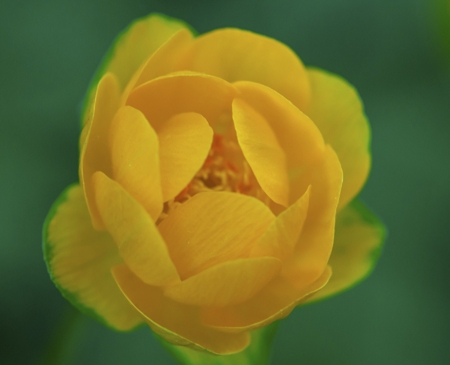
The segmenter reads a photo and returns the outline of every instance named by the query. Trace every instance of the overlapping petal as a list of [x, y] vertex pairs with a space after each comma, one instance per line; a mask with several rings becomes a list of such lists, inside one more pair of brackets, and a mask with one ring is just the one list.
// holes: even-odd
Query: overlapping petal
[[116, 243], [123, 260], [138, 277], [146, 283], [157, 286], [162, 286], [175, 283], [180, 280], [176, 269], [171, 259], [167, 248], [152, 219], [140, 204], [127, 193], [119, 184], [100, 172], [96, 172], [93, 177], [96, 200], [101, 217], [107, 229]]
[[285, 152], [279, 144], [276, 135], [265, 118], [240, 98], [234, 98], [232, 106], [233, 120], [239, 144], [246, 159], [250, 165], [261, 187], [274, 202], [287, 207], [289, 198], [289, 182]]
[[179, 194], [182, 189], [186, 187], [203, 164], [209, 152], [212, 142], [213, 136], [213, 132], [205, 118], [200, 113], [179, 113], [167, 121], [160, 127], [158, 135], [160, 150], [159, 148], [161, 175], [161, 184], [163, 201], [167, 201]]
[[134, 306], [147, 320], [152, 329], [161, 336], [172, 343], [179, 345], [188, 346], [195, 349], [224, 355], [238, 352], [243, 350], [249, 344], [250, 338], [249, 333], [231, 334], [224, 333], [202, 325], [200, 321], [200, 308], [181, 304], [163, 295], [163, 292], [159, 289], [145, 284], [129, 270], [127, 266], [122, 265], [115, 268], [113, 272], [117, 283], [123, 293]]
[[160, 169], [159, 148], [158, 137], [155, 132], [141, 112], [131, 107], [127, 106], [120, 109], [116, 114], [110, 126], [109, 135], [109, 143], [110, 155], [112, 166], [112, 177], [117, 182], [142, 205], [154, 220], [156, 221], [162, 210], [163, 199], [161, 188]]
[[199, 306], [208, 306], [221, 307], [238, 304], [251, 298], [265, 286], [278, 272], [281, 266], [281, 260], [271, 257], [260, 257], [256, 258], [246, 258], [229, 261], [218, 264], [195, 275], [177, 284], [167, 287], [164, 291], [164, 295], [181, 303]]
[[267, 86], [283, 95], [301, 110], [308, 105], [310, 96], [310, 87], [305, 69], [301, 61], [293, 51], [285, 45], [273, 39], [247, 31], [236, 29], [219, 29], [199, 36], [193, 44], [182, 65], [182, 69], [190, 70], [220, 77], [230, 82], [234, 82], [243, 80], [256, 82]]
[[385, 238], [385, 229], [376, 217], [360, 202], [356, 200], [351, 203], [338, 213], [336, 223], [336, 230], [333, 250], [328, 264], [333, 268], [333, 275], [328, 284], [307, 301], [316, 301], [333, 295], [350, 288], [368, 275], [373, 268], [380, 254], [381, 248]]
[[275, 91], [265, 86], [252, 82], [242, 81], [234, 84], [241, 93], [241, 98], [265, 119], [274, 133], [280, 146], [284, 151], [286, 158], [286, 162], [289, 180], [289, 205], [293, 203], [301, 196], [302, 196], [310, 184], [312, 177], [312, 171], [318, 162], [323, 158], [325, 147], [321, 134], [314, 123], [303, 113], [287, 99]]
[[221, 308], [217, 307], [204, 308], [202, 312], [202, 322], [206, 325], [221, 331], [228, 333], [239, 333], [261, 327], [288, 316], [293, 309], [310, 295], [324, 287], [330, 278], [331, 274], [331, 270], [328, 266], [319, 278], [312, 283], [304, 287], [300, 288], [295, 287], [288, 281], [278, 276], [262, 290], [251, 299], [241, 304]]
[[291, 259], [284, 262], [283, 269], [283, 274], [292, 281], [293, 284], [298, 287], [303, 287], [315, 281], [320, 276], [327, 265], [333, 246], [336, 210], [338, 205], [340, 192], [342, 184], [342, 170], [338, 159], [335, 153], [330, 146], [326, 146], [325, 155], [323, 160], [317, 167], [314, 172], [311, 184], [311, 190], [307, 217], [301, 234], [296, 245]]
[[163, 123], [175, 115], [182, 113], [193, 112], [200, 114], [207, 119], [213, 129], [216, 122], [218, 122], [223, 114], [231, 115], [231, 103], [233, 98], [237, 96], [239, 92], [233, 85], [222, 79], [209, 75], [190, 72], [179, 72], [155, 79], [143, 84], [132, 91], [127, 101], [127, 104], [141, 111], [157, 132]]
[[109, 130], [111, 122], [115, 114], [119, 107], [120, 93], [118, 82], [116, 77], [112, 73], [108, 73], [103, 76], [98, 85], [93, 103], [93, 109], [92, 120], [87, 121], [83, 129], [80, 142], [81, 146], [81, 152], [79, 172], [80, 180], [84, 190], [88, 206], [94, 226], [98, 229], [104, 228], [103, 227], [93, 196], [93, 188], [91, 178], [94, 172], [98, 171], [102, 171], [108, 175], [112, 174], [109, 152]]
[[330, 73], [321, 70], [309, 68], [308, 73], [312, 89], [311, 103], [307, 113], [320, 130], [326, 143], [330, 144], [336, 152], [341, 163], [344, 175], [344, 179], [339, 206], [339, 210], [350, 202], [359, 192], [367, 178], [371, 162], [370, 149], [370, 131], [368, 122], [364, 113], [362, 103], [355, 89], [343, 79]]
[[248, 256], [255, 242], [267, 229], [274, 218], [268, 207], [255, 198], [233, 193], [223, 192], [204, 192], [196, 195], [178, 207], [166, 218], [159, 224], [158, 228], [167, 245], [171, 257], [177, 268], [181, 278], [184, 279], [222, 262], [233, 260]]
[[83, 312], [93, 316], [109, 326], [119, 330], [130, 330], [143, 322], [143, 318], [128, 302], [118, 288], [110, 272], [112, 267], [122, 262], [114, 242], [109, 234], [104, 232], [98, 232], [92, 225], [82, 189], [78, 184], [68, 188], [55, 203], [47, 218], [44, 228], [44, 252], [49, 272], [53, 280], [66, 298]]

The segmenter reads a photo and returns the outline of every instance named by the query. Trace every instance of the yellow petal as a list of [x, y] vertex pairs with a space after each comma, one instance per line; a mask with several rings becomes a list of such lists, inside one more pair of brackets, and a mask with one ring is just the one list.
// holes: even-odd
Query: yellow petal
[[110, 272], [110, 268], [121, 262], [116, 246], [109, 234], [97, 231], [93, 228], [82, 190], [79, 185], [73, 185], [63, 193], [53, 207], [47, 219], [44, 229], [44, 250], [49, 272], [52, 278], [65, 297], [81, 310], [97, 318], [109, 326], [121, 331], [130, 330], [143, 322], [143, 318], [129, 303], [118, 288]]
[[170, 258], [167, 248], [153, 221], [141, 205], [135, 200], [116, 182], [110, 179], [101, 172], [96, 172], [93, 177], [96, 200], [100, 214], [106, 227], [118, 246], [120, 254], [124, 261], [137, 276], [147, 284], [162, 286], [175, 283], [180, 280], [176, 269]]
[[180, 193], [192, 179], [202, 166], [208, 154], [212, 144], [213, 132], [205, 118], [201, 115], [196, 113], [183, 113], [174, 116], [162, 125], [158, 134], [160, 148], [161, 184], [163, 197], [164, 201], [168, 201]]
[[118, 38], [107, 56], [107, 60], [104, 65], [103, 73], [111, 72], [115, 74], [119, 81], [122, 89], [125, 86], [141, 64], [145, 62], [156, 50], [181, 29], [186, 29], [185, 24], [180, 21], [155, 14], [135, 21], [131, 24]]
[[145, 208], [155, 222], [162, 211], [162, 198], [160, 173], [158, 137], [153, 129], [140, 111], [127, 106], [120, 109], [116, 114], [111, 124], [110, 131], [110, 150], [114, 180], [121, 184], [123, 188]]
[[201, 350], [223, 355], [235, 353], [243, 350], [249, 344], [250, 338], [249, 333], [233, 334], [228, 334], [220, 332], [202, 325], [200, 321], [200, 309], [196, 307], [184, 305], [176, 302], [164, 296], [160, 289], [145, 284], [141, 281], [124, 265], [114, 268], [113, 273], [117, 283], [123, 293], [135, 307], [147, 320], [152, 330], [168, 341], [175, 344], [191, 347], [197, 350]]
[[269, 324], [276, 320], [284, 318], [299, 304], [303, 302], [308, 296], [325, 286], [331, 275], [331, 269], [327, 267], [322, 274], [316, 281], [301, 289], [296, 288], [280, 277], [277, 277], [262, 290], [248, 301], [238, 305], [221, 308], [218, 307], [204, 308], [202, 314], [202, 320], [204, 324], [211, 327], [227, 333], [240, 333], [244, 331], [252, 330]]
[[372, 213], [361, 203], [357, 201], [354, 201], [337, 214], [335, 240], [333, 250], [328, 264], [333, 268], [333, 276], [326, 286], [315, 294], [309, 301], [315, 301], [338, 293], [351, 287], [366, 277], [373, 268], [379, 256], [381, 247], [385, 237], [385, 229]]
[[276, 217], [267, 230], [252, 249], [250, 256], [255, 257], [270, 256], [285, 260], [291, 256], [301, 233], [307, 215], [310, 195], [310, 189], [308, 189], [302, 197]]
[[280, 269], [281, 264], [280, 260], [270, 257], [258, 257], [260, 258], [241, 259], [225, 262], [212, 267], [179, 283], [169, 287], [164, 290], [164, 294], [168, 297], [176, 301], [184, 304], [200, 306], [224, 306], [233, 305], [244, 302], [252, 297], [266, 285]]
[[161, 222], [158, 227], [162, 236], [167, 244], [171, 257], [177, 268], [181, 278], [184, 279], [219, 263], [237, 259], [248, 256], [255, 242], [267, 229], [274, 217], [268, 208], [261, 202], [254, 198], [238, 194], [225, 192], [203, 192], [196, 195], [178, 207]]
[[325, 146], [320, 132], [312, 121], [296, 107], [285, 98], [273, 90], [262, 85], [250, 82], [237, 82], [235, 85], [242, 95], [240, 97], [263, 117], [268, 122], [285, 154], [290, 186], [289, 191], [289, 205], [293, 203], [304, 194], [310, 183], [312, 170], [323, 157]]
[[310, 94], [309, 85], [306, 71], [302, 63], [295, 53], [285, 45], [273, 39], [247, 31], [235, 29], [220, 29], [205, 34], [197, 38], [186, 58], [183, 69], [196, 71], [220, 77], [230, 82], [246, 80], [266, 85], [283, 95], [301, 109], [308, 105]]
[[178, 65], [184, 54], [193, 41], [193, 37], [190, 31], [186, 29], [181, 29], [176, 33], [156, 51], [151, 56], [143, 68], [134, 86], [137, 87], [144, 83], [160, 76], [165, 75], [178, 70], [179, 66]]
[[213, 127], [221, 115], [226, 114], [231, 115], [231, 102], [238, 92], [234, 86], [222, 79], [208, 75], [200, 74], [189, 72], [180, 72], [155, 79], [143, 84], [132, 91], [128, 99], [127, 104], [143, 112], [147, 119], [158, 133], [161, 124], [175, 115], [180, 113], [193, 112], [203, 115]]
[[232, 109], [233, 120], [236, 131], [239, 144], [245, 157], [252, 169], [258, 182], [267, 195], [275, 202], [286, 207], [288, 206], [289, 192], [289, 182], [287, 173], [286, 158], [285, 153], [279, 144], [274, 132], [266, 119], [257, 112], [244, 101], [241, 99], [237, 98], [233, 100]]
[[308, 69], [308, 74], [312, 87], [312, 95], [311, 104], [308, 110], [308, 114], [318, 127], [322, 133], [326, 143], [330, 144], [336, 152], [341, 163], [344, 175], [344, 180], [338, 210], [343, 207], [356, 196], [364, 184], [369, 172], [371, 160], [370, 151], [370, 134], [369, 125], [363, 110], [362, 103], [355, 89], [343, 79], [335, 75], [316, 69]]
[[291, 280], [294, 285], [300, 288], [305, 286], [314, 281], [321, 275], [327, 264], [332, 250], [334, 238], [335, 219], [340, 190], [342, 185], [342, 170], [338, 159], [335, 153], [330, 146], [326, 146], [325, 157], [321, 165], [316, 168], [311, 184], [311, 189], [309, 205], [307, 217], [302, 232], [298, 241], [291, 259], [285, 262], [283, 266], [283, 274]]
[[108, 141], [109, 129], [114, 115], [119, 107], [119, 102], [120, 94], [117, 80], [113, 74], [107, 73], [100, 81], [95, 95], [93, 114], [92, 120], [87, 122], [82, 133], [80, 165], [79, 170], [80, 180], [84, 190], [92, 220], [95, 228], [100, 229], [104, 227], [99, 216], [98, 210], [94, 202], [93, 189], [91, 178], [92, 174], [97, 171], [102, 171], [109, 175], [111, 172], [111, 163], [109, 155]]

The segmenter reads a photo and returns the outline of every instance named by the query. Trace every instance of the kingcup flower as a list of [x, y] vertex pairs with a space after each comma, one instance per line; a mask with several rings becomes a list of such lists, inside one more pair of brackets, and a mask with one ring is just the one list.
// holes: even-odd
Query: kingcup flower
[[114, 329], [126, 331], [145, 323], [156, 333], [169, 342], [217, 354], [230, 354], [242, 351], [251, 343], [252, 331], [285, 317], [298, 305], [323, 299], [350, 287], [368, 274], [377, 258], [384, 231], [369, 211], [355, 198], [363, 186], [370, 168], [369, 128], [357, 91], [340, 77], [318, 69], [305, 67], [293, 51], [274, 39], [239, 29], [220, 29], [198, 36], [182, 22], [157, 15], [152, 15], [135, 22], [119, 36], [93, 80], [85, 101], [80, 142], [79, 184], [71, 185], [54, 204], [44, 227], [44, 251], [50, 275], [64, 296], [76, 306]]

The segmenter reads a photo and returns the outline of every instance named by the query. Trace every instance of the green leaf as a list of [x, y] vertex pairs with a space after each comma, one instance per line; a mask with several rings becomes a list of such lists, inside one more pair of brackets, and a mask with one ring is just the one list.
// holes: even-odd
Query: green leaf
[[166, 341], [159, 336], [155, 334], [157, 338], [166, 349], [183, 365], [270, 365], [271, 345], [277, 329], [279, 322], [275, 322], [260, 329], [252, 331], [251, 336], [251, 343], [245, 350], [239, 353], [231, 355], [215, 355], [197, 351], [186, 347], [174, 345]]

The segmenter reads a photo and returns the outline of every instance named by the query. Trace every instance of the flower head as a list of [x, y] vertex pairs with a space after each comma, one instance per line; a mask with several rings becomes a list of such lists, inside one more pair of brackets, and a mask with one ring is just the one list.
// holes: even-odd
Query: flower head
[[135, 22], [120, 36], [94, 80], [86, 100], [80, 144], [80, 183], [70, 187], [57, 202], [49, 215], [45, 231], [46, 258], [52, 278], [66, 297], [113, 328], [126, 331], [146, 322], [157, 333], [170, 342], [220, 354], [239, 352], [249, 345], [251, 331], [288, 315], [296, 305], [331, 295], [359, 281], [371, 268], [383, 234], [373, 217], [354, 199], [365, 182], [370, 167], [369, 128], [356, 92], [341, 78], [317, 69], [306, 68], [290, 49], [276, 40], [238, 29], [221, 29], [196, 37], [182, 22], [153, 15]]

